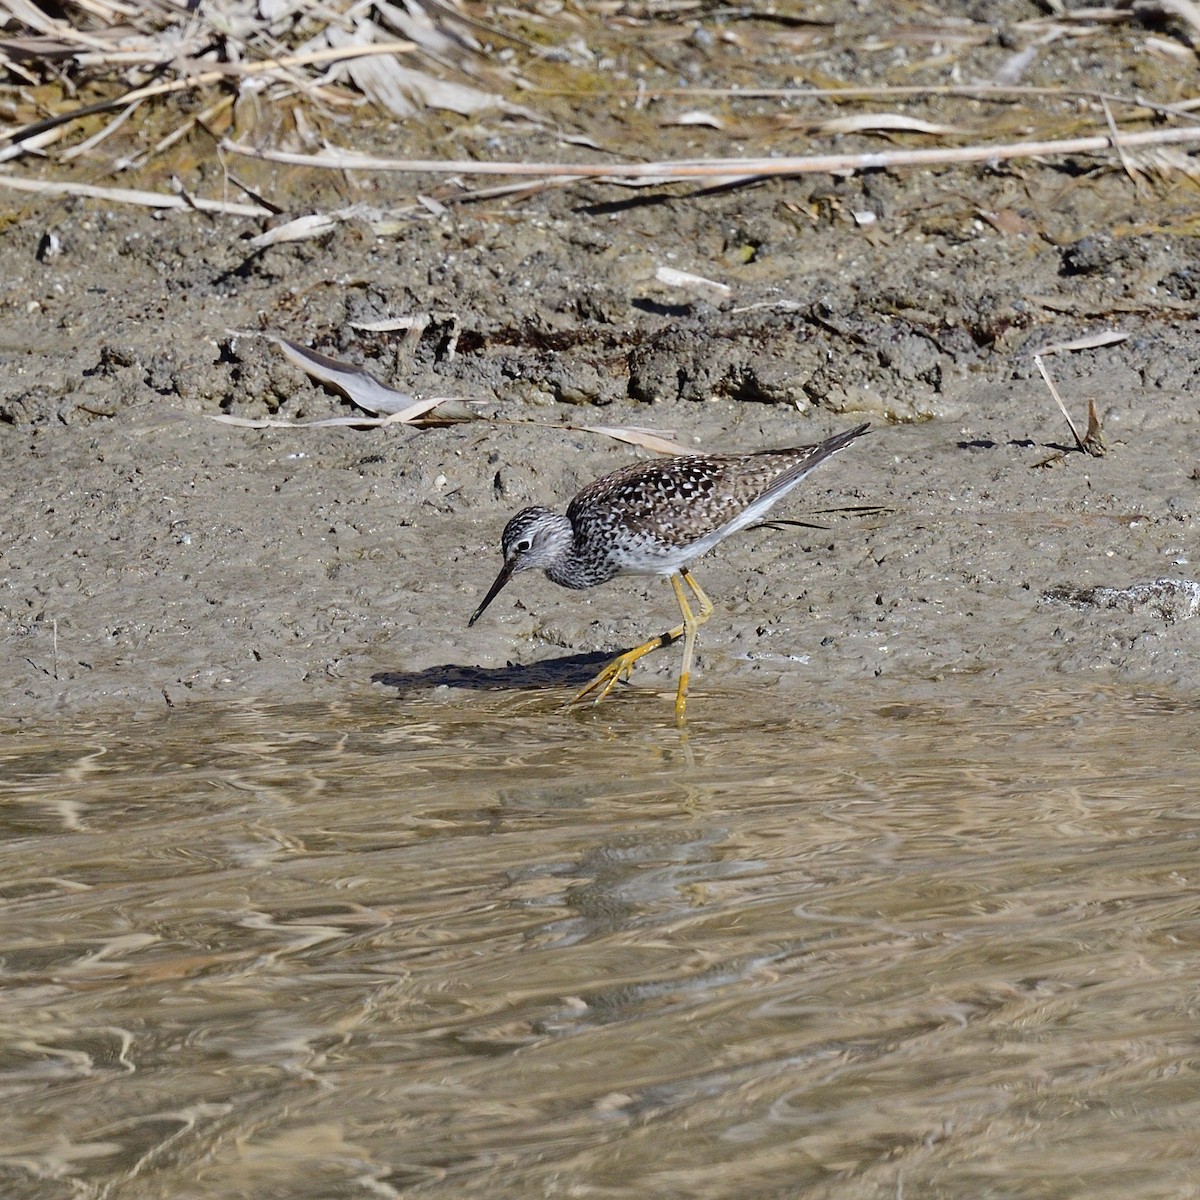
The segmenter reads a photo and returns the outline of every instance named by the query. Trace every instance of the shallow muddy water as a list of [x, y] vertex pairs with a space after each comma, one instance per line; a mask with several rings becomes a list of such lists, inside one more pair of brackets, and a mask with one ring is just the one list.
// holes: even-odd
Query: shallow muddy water
[[193, 707], [150, 721], [12, 727], [0, 751], [3, 876], [0, 1191], [7, 1197], [421, 1196], [1181, 1197], [1198, 1195], [1200, 931], [1197, 702], [1171, 693], [1030, 691], [947, 700], [911, 691], [840, 691], [794, 713], [770, 708], [755, 693], [695, 692], [686, 732], [671, 724], [669, 695], [643, 687], [585, 714], [557, 714], [551, 698], [444, 691], [421, 700], [320, 707]]

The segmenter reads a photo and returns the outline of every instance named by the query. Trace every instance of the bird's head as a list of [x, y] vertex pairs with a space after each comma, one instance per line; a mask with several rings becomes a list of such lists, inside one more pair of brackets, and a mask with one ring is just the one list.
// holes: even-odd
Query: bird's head
[[573, 543], [573, 532], [569, 520], [563, 515], [541, 507], [530, 507], [520, 511], [507, 523], [502, 535], [503, 565], [496, 579], [483, 600], [468, 622], [473, 625], [513, 574], [530, 569], [547, 569], [559, 562], [569, 553]]

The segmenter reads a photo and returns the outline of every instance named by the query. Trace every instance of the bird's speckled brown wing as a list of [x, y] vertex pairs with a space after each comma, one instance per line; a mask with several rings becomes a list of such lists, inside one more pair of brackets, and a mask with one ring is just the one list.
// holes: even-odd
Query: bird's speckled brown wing
[[683, 549], [732, 523], [748, 506], [765, 499], [768, 505], [798, 479], [866, 430], [865, 426], [836, 436], [819, 444], [737, 456], [684, 456], [632, 464], [584, 487], [573, 499], [566, 513], [579, 535], [589, 539], [613, 529], [652, 539], [663, 548]]
[[650, 535], [665, 546], [683, 547], [728, 523], [753, 499], [779, 478], [797, 460], [794, 453], [780, 452], [768, 454], [724, 457], [690, 456], [633, 464], [587, 485], [575, 496], [567, 510], [568, 518], [580, 533], [597, 524]]

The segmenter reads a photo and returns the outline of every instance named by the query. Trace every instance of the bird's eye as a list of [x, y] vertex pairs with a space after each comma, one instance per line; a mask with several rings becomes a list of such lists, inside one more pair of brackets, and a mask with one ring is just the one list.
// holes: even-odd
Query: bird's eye
[[523, 552], [527, 551], [531, 548], [532, 542], [530, 538], [523, 538], [515, 544], [514, 549], [518, 552]]

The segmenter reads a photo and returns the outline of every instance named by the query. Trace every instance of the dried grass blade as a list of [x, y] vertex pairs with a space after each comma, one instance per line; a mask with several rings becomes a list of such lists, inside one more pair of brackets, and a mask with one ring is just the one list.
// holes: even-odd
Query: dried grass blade
[[1058, 391], [1046, 370], [1040, 356], [1035, 354], [1034, 360], [1054, 399], [1067, 422], [1078, 447], [1082, 452], [1088, 452], [1084, 439], [1077, 429]]
[[1171, 147], [1160, 147], [1141, 151], [1131, 158], [1137, 168], [1148, 173], [1153, 172], [1161, 178], [1169, 180], [1174, 174], [1182, 174], [1193, 183], [1200, 183], [1200, 166], [1186, 153]]
[[58, 162], [67, 162], [87, 153], [119, 129], [128, 119], [138, 107], [141, 102], [135, 102], [129, 105], [95, 134], [81, 142], [67, 149], [57, 156]]
[[[225, 95], [201, 112], [188, 118], [173, 131], [160, 139], [150, 148], [136, 153], [123, 156], [114, 161], [112, 168], [114, 172], [119, 172], [135, 167], [140, 167], [184, 138], [198, 125], [207, 130], [209, 125], [220, 113], [234, 104], [236, 98], [232, 95]], [[261, 201], [262, 197], [253, 197]]]
[[[416, 418], [406, 418], [401, 412], [384, 417], [354, 416], [328, 418], [305, 422], [293, 421], [283, 418], [245, 418], [224, 414], [207, 414], [208, 418], [216, 422], [244, 428], [281, 428], [298, 429], [332, 427], [347, 427], [368, 428], [381, 427], [397, 423], [410, 424], [416, 423]], [[425, 406], [424, 412], [428, 412], [444, 402], [444, 398], [433, 398], [419, 403]]]
[[1107, 100], [1102, 98], [1101, 103], [1108, 127], [1112, 138], [1112, 143], [1124, 169], [1139, 195], [1142, 195], [1144, 191], [1141, 180], [1135, 170], [1130, 157], [1125, 150], [1121, 136]]

